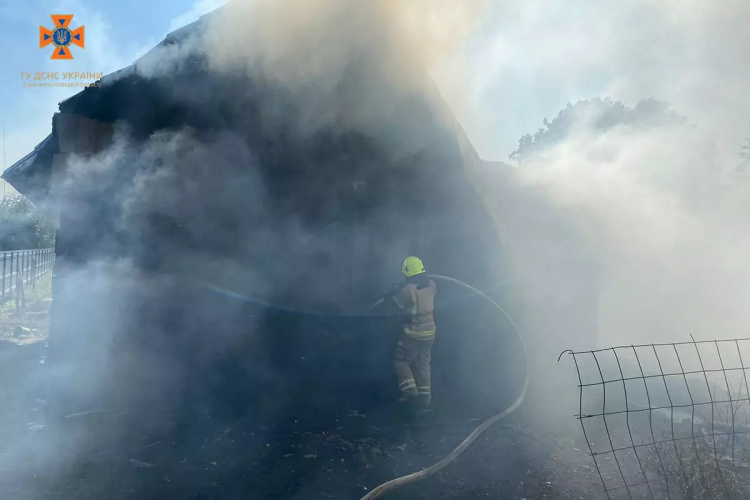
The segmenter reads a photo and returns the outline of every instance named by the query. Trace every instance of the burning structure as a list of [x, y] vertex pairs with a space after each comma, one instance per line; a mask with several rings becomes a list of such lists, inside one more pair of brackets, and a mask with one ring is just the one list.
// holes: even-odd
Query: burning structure
[[[53, 119], [52, 134], [2, 176], [29, 199], [54, 211], [58, 222], [49, 359], [51, 404], [56, 415], [77, 415], [97, 408], [128, 416], [107, 436], [124, 441], [172, 429], [197, 442], [201, 419], [225, 420], [242, 417], [265, 419], [281, 427], [292, 420], [331, 421], [344, 410], [381, 408], [396, 395], [389, 361], [395, 327], [392, 315], [362, 312], [397, 280], [400, 261], [408, 254], [420, 255], [432, 272], [448, 275], [487, 290], [506, 278], [504, 245], [470, 175], [482, 162], [428, 78], [405, 91], [389, 88], [373, 55], [349, 62], [332, 91], [339, 106], [356, 110], [370, 99], [377, 100], [377, 120], [352, 125], [333, 119], [321, 126], [307, 104], [319, 97], [315, 91], [250, 76], [244, 71], [215, 73], [198, 44], [214, 14], [168, 35], [162, 44], [133, 64], [63, 102]], [[503, 408], [518, 392], [518, 350], [491, 308], [466, 298], [459, 290], [441, 289], [437, 320], [441, 334], [434, 353], [435, 402], [453, 411], [486, 412]]]
[[[378, 387], [376, 380], [389, 377], [388, 345], [381, 320], [351, 314], [366, 307], [396, 280], [399, 261], [410, 253], [421, 255], [432, 269], [484, 287], [499, 279], [502, 247], [494, 226], [465, 170], [480, 160], [436, 93], [426, 85], [408, 94], [396, 95], [386, 118], [372, 134], [332, 126], [307, 134], [295, 126], [301, 112], [285, 88], [238, 75], [215, 77], [197, 52], [186, 54], [178, 72], [148, 77], [142, 73], [164, 49], [187, 45], [207, 24], [209, 16], [168, 36], [162, 45], [129, 67], [61, 103], [49, 137], [5, 174], [5, 178], [33, 201], [54, 207], [59, 221], [51, 341], [52, 356], [78, 373], [95, 360], [113, 362], [112, 351], [129, 374], [138, 373], [137, 393], [164, 384], [164, 361], [156, 353], [164, 342], [196, 351], [183, 357], [170, 347], [168, 358], [178, 379], [183, 368], [195, 369], [193, 354], [206, 361], [205, 345], [211, 345], [215, 356], [241, 359], [243, 365], [258, 367], [252, 357], [261, 351], [276, 381], [299, 371], [307, 390], [278, 389], [277, 395], [327, 393], [341, 400], [343, 382], [357, 393], [362, 384]], [[354, 99], [378, 75], [366, 60], [351, 64], [341, 84], [342, 99]], [[446, 332], [454, 328], [456, 340], [474, 325], [445, 317], [441, 322]], [[96, 305], [121, 311], [116, 321], [92, 312]], [[268, 102], [281, 103], [271, 118]], [[264, 347], [246, 350], [244, 344], [257, 342]], [[477, 384], [456, 380], [465, 390]], [[488, 343], [496, 333], [485, 328]], [[130, 377], [117, 376], [118, 386]], [[115, 267], [125, 274], [114, 279]]]

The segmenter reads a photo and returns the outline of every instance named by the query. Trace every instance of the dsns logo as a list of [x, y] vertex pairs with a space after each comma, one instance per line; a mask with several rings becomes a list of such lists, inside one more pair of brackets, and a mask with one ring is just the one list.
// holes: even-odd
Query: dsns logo
[[55, 27], [52, 31], [40, 25], [40, 49], [52, 44], [55, 46], [50, 59], [74, 59], [70, 49], [71, 44], [84, 48], [84, 25], [72, 31], [69, 28], [73, 15], [51, 15]]

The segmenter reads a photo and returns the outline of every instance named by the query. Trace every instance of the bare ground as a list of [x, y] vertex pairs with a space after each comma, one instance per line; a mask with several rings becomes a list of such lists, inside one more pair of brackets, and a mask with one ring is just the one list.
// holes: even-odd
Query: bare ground
[[[159, 435], [133, 436], [126, 446], [108, 447], [105, 439], [91, 439], [125, 416], [103, 413], [80, 414], [55, 425], [44, 424], [42, 389], [36, 382], [43, 365], [49, 316], [49, 278], [27, 293], [27, 310], [15, 317], [12, 302], [0, 308], [0, 392], [4, 410], [0, 416], [0, 497], [9, 499], [86, 498], [138, 499], [177, 498], [226, 499], [242, 498], [273, 499], [358, 499], [381, 482], [428, 467], [455, 448], [483, 419], [454, 419], [438, 407], [430, 416], [419, 420], [407, 419], [390, 411], [367, 415], [352, 409], [340, 409], [337, 420], [323, 427], [313, 424], [314, 416], [300, 413], [280, 423], [242, 417], [232, 422], [214, 422], [208, 412], [185, 421], [175, 414], [173, 427], [180, 427], [191, 439], [175, 441], [176, 430]], [[523, 407], [516, 415], [488, 430], [464, 454], [437, 475], [384, 496], [391, 500], [507, 498], [589, 499], [604, 498], [600, 481], [581, 435], [569, 422], [550, 421], [549, 425], [530, 427], [528, 409]]]
[[0, 305], [0, 343], [9, 343], [17, 345], [27, 345], [46, 341], [49, 331], [49, 314], [51, 303], [51, 272], [38, 279], [34, 286], [25, 285], [26, 307], [16, 308], [13, 296]]

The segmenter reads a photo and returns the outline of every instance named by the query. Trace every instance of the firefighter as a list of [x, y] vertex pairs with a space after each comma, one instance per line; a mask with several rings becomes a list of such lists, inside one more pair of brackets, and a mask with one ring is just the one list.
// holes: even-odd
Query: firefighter
[[419, 407], [426, 410], [430, 407], [431, 399], [430, 367], [431, 361], [431, 352], [436, 332], [436, 326], [434, 320], [434, 304], [437, 288], [433, 280], [428, 278], [422, 261], [417, 257], [409, 256], [403, 262], [401, 271], [405, 278], [405, 282], [393, 290], [389, 296], [407, 317], [393, 354], [393, 365], [398, 381], [398, 386], [401, 394], [399, 401], [403, 403], [417, 403]]

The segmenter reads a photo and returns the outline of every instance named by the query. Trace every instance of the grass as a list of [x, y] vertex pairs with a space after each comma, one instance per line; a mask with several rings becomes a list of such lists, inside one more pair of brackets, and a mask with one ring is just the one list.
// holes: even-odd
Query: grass
[[28, 283], [25, 288], [26, 306], [17, 309], [14, 297], [9, 298], [4, 304], [0, 305], [0, 342], [9, 342], [21, 345], [38, 342], [46, 340], [49, 330], [49, 313], [52, 297], [51, 285], [53, 273], [49, 272], [37, 279], [34, 288]]

